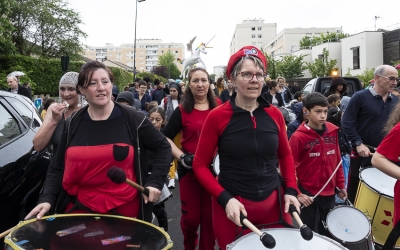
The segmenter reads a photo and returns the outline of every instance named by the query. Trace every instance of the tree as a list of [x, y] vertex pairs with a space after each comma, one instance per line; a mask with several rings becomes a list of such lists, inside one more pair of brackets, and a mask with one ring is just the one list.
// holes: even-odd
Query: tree
[[365, 86], [368, 86], [370, 81], [370, 80], [374, 79], [374, 73], [375, 69], [374, 68], [370, 69], [366, 68], [363, 72], [362, 74], [356, 76], [360, 79], [360, 81], [364, 83]]
[[175, 60], [175, 56], [169, 49], [167, 52], [162, 55], [158, 57], [159, 65], [167, 67], [168, 71], [166, 78], [170, 78], [175, 79], [179, 78], [180, 74], [181, 74], [178, 68], [175, 63], [176, 59]]
[[164, 66], [155, 66], [153, 67], [151, 72], [154, 74], [161, 76], [168, 79], [169, 72], [168, 71], [168, 67]]
[[59, 57], [63, 55], [68, 55], [73, 60], [81, 57], [80, 55], [83, 50], [83, 45], [80, 44], [79, 39], [88, 36], [79, 27], [82, 22], [78, 13], [71, 9], [66, 8], [68, 3], [64, 0], [15, 0], [16, 4], [11, 7], [11, 19], [14, 24], [13, 40], [19, 54], [26, 55], [38, 55], [44, 57]]
[[306, 36], [304, 37], [299, 41], [299, 45], [300, 49], [308, 49], [312, 47], [312, 44], [311, 37]]
[[169, 71], [171, 72], [169, 72], [171, 80], [172, 79], [179, 79], [180, 77], [181, 71], [180, 71], [175, 63], [173, 63], [170, 68]]
[[14, 27], [11, 22], [9, 18], [11, 11], [11, 7], [15, 6], [15, 1], [13, 0], [3, 0], [1, 1], [0, 2], [0, 54], [3, 55], [12, 54], [15, 48], [12, 41], [12, 33], [14, 29]]
[[310, 72], [313, 78], [318, 77], [329, 76], [331, 72], [334, 68], [338, 60], [334, 59], [329, 60], [329, 52], [325, 47], [323, 50], [323, 55], [321, 59], [315, 59], [313, 63], [306, 62], [306, 67]]
[[288, 56], [283, 56], [281, 60], [276, 61], [276, 74], [280, 76], [282, 76], [286, 78], [299, 78], [304, 76], [304, 75], [303, 71], [307, 69], [305, 65], [304, 58], [304, 57], [308, 55], [293, 56], [295, 55], [286, 55]]
[[213, 74], [210, 74], [210, 79], [215, 82], [215, 76], [217, 75]]
[[267, 59], [267, 63], [268, 65], [266, 70], [268, 74], [271, 79], [276, 79], [277, 75], [276, 72], [276, 61], [272, 56], [267, 54], [262, 48], [261, 50], [262, 52]]

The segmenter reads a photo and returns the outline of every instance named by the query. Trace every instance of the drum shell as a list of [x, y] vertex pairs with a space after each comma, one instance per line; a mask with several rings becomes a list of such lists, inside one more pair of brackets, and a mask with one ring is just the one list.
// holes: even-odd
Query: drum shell
[[[371, 220], [372, 228], [372, 232], [375, 243], [383, 246], [388, 236], [393, 228], [394, 203], [392, 193], [385, 191], [378, 191], [382, 186], [387, 190], [394, 190], [395, 179], [386, 175], [377, 169], [371, 168], [360, 171], [360, 180], [355, 202], [355, 207], [362, 211]], [[374, 178], [376, 180], [380, 180], [382, 183], [378, 185], [375, 183], [368, 183], [370, 178]], [[396, 243], [395, 248], [400, 250], [400, 238]]]
[[[168, 234], [162, 229], [150, 223], [133, 218], [111, 215], [89, 214], [62, 214], [43, 217], [39, 222], [35, 219], [21, 222], [5, 237], [5, 249], [61, 249], [80, 249], [84, 250], [93, 249], [127, 249], [127, 244], [141, 245], [140, 249], [170, 249], [172, 246], [172, 242]], [[120, 236], [130, 236], [131, 239], [113, 244], [107, 245], [102, 244], [102, 240], [118, 237]], [[76, 226], [84, 224], [85, 228], [77, 232], [61, 236], [58, 233], [62, 230], [66, 230], [71, 228], [71, 226]], [[103, 233], [89, 236], [86, 235], [100, 231]], [[18, 243], [22, 241], [28, 241], [24, 244], [18, 245]]]
[[[313, 239], [309, 241], [304, 240], [301, 236], [299, 229], [279, 228], [274, 229], [264, 229], [262, 230], [273, 236], [276, 242], [276, 246], [272, 249], [277, 250], [317, 250], [326, 249], [335, 250], [348, 249], [333, 240], [321, 235], [314, 233]], [[227, 250], [262, 250], [266, 249], [261, 242], [259, 236], [254, 233], [249, 234], [245, 235], [240, 238], [227, 246]]]

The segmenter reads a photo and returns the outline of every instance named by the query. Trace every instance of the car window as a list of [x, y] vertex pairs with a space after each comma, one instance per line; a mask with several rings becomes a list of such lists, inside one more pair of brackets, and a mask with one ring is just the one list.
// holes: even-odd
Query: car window
[[18, 123], [10, 113], [0, 104], [0, 146], [3, 145], [14, 138], [20, 135], [21, 133]]
[[7, 100], [20, 115], [29, 127], [31, 127], [33, 115], [31, 110], [19, 100], [14, 98], [6, 98]]
[[307, 94], [311, 93], [312, 87], [312, 83], [307, 84], [303, 89], [302, 92], [304, 95], [309, 95]]
[[353, 83], [355, 82], [351, 81], [346, 81], [347, 85], [347, 89], [346, 91], [348, 95], [348, 96], [352, 96], [354, 92]]

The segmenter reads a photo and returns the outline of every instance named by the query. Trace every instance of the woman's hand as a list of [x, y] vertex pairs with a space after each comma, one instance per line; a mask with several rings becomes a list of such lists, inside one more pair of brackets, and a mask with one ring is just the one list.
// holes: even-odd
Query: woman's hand
[[304, 194], [300, 194], [297, 198], [298, 198], [298, 201], [306, 207], [307, 207], [313, 203], [313, 198], [310, 197]]
[[143, 194], [143, 198], [145, 202], [146, 205], [149, 202], [155, 202], [159, 199], [161, 195], [161, 191], [160, 191], [156, 188], [148, 186], [146, 187], [149, 191], [149, 197], [147, 197], [147, 196]]
[[289, 205], [292, 204], [296, 207], [296, 209], [300, 215], [300, 204], [297, 198], [291, 195], [284, 195], [284, 200], [285, 204], [284, 209], [285, 213], [288, 213], [289, 209]]
[[62, 116], [62, 114], [66, 111], [67, 107], [67, 106], [65, 102], [61, 102], [63, 103], [59, 103], [51, 105], [52, 119], [53, 120], [57, 123], [61, 120]]
[[25, 218], [25, 220], [29, 219], [34, 216], [36, 215], [36, 217], [38, 220], [42, 220], [41, 219], [44, 215], [46, 213], [50, 210], [51, 206], [51, 204], [46, 202], [44, 203], [38, 204]]
[[241, 227], [242, 227], [242, 225], [240, 221], [240, 213], [241, 211], [244, 216], [247, 216], [247, 213], [243, 205], [237, 199], [233, 198], [231, 198], [228, 202], [225, 208], [227, 218], [234, 222], [235, 224]]

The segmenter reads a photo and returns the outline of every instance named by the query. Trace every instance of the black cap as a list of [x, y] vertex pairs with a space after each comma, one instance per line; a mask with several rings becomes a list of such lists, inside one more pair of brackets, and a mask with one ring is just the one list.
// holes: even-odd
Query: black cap
[[135, 99], [133, 93], [129, 91], [124, 91], [119, 94], [118, 95], [116, 99], [117, 102], [121, 101], [125, 101], [129, 103], [132, 106], [134, 106], [135, 101], [134, 101]]

